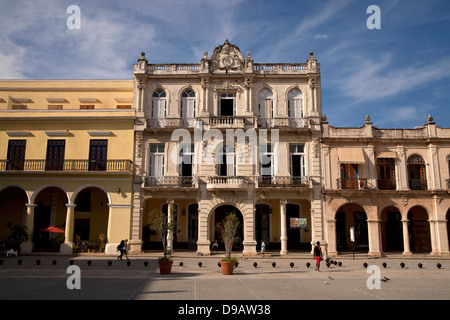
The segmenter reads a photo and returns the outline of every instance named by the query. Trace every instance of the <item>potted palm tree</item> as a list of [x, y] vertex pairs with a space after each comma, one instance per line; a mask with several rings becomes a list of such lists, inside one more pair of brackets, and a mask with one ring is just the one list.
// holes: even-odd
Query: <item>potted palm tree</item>
[[217, 224], [217, 228], [221, 237], [223, 242], [224, 242], [226, 254], [225, 258], [221, 259], [221, 266], [223, 275], [232, 275], [234, 267], [238, 263], [236, 258], [232, 257], [231, 256], [233, 245], [240, 239], [237, 235], [237, 231], [240, 223], [236, 213], [232, 212], [227, 214], [227, 215], [223, 221]]
[[21, 245], [22, 243], [27, 241], [29, 236], [28, 232], [28, 228], [26, 226], [22, 226], [18, 224], [14, 225], [10, 222], [9, 221], [8, 226], [8, 227], [11, 233], [7, 238], [8, 245], [8, 249], [12, 249], [14, 250], [19, 254], [21, 250]]
[[[158, 262], [161, 274], [170, 274], [173, 262], [171, 255], [171, 248], [168, 248], [168, 242], [167, 238], [170, 233], [176, 232], [177, 228], [176, 220], [174, 214], [170, 222], [169, 219], [168, 214], [158, 209], [155, 209], [150, 212], [149, 219], [149, 228], [154, 231], [158, 232], [162, 241], [163, 251], [163, 256], [158, 259]], [[173, 213], [177, 210], [174, 207]]]

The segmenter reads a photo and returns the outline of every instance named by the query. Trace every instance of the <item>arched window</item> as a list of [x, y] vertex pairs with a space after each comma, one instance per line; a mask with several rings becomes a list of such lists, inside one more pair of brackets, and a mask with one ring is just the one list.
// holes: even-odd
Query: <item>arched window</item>
[[271, 90], [269, 89], [263, 89], [259, 94], [258, 110], [259, 126], [266, 127], [270, 125], [272, 119], [274, 114], [273, 105], [273, 94]]
[[153, 94], [152, 98], [151, 121], [151, 125], [154, 127], [164, 127], [165, 125], [166, 109], [166, 92], [163, 90], [156, 90]]
[[196, 116], [196, 107], [195, 92], [192, 90], [188, 89], [183, 92], [181, 97], [180, 116], [183, 120], [191, 122]]
[[426, 168], [424, 159], [419, 155], [413, 155], [408, 158], [407, 163], [408, 174], [409, 184], [409, 188], [412, 190], [427, 190]]
[[164, 90], [157, 90], [153, 93], [152, 100], [152, 115], [151, 115], [153, 119], [161, 119], [165, 118], [166, 114], [166, 94]]
[[288, 97], [288, 117], [292, 119], [299, 119], [304, 118], [303, 101], [303, 96], [302, 92], [298, 89], [293, 89], [289, 92]]

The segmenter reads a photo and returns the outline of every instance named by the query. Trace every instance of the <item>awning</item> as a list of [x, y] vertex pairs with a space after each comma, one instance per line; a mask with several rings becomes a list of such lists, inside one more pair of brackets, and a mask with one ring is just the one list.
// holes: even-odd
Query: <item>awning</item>
[[47, 232], [60, 233], [65, 233], [65, 231], [61, 229], [54, 226], [50, 226], [50, 227], [42, 229], [39, 230], [42, 231]]
[[388, 151], [386, 152], [379, 152], [377, 156], [377, 158], [392, 158], [396, 159], [397, 158], [397, 154], [394, 150], [394, 152]]
[[341, 163], [364, 164], [365, 162], [364, 155], [362, 149], [363, 148], [339, 148], [337, 149], [338, 153], [338, 159], [340, 163]]

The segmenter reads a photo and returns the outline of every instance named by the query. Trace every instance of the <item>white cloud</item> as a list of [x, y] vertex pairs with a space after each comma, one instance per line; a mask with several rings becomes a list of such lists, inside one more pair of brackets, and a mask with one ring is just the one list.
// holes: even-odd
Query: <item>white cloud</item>
[[[44, 3], [31, 1], [20, 1], [20, 5], [6, 7], [2, 14], [2, 45], [0, 49], [0, 78], [113, 78], [132, 78], [132, 66], [139, 56], [142, 44], [152, 40], [155, 34], [153, 25], [144, 21], [135, 21], [132, 16], [122, 16], [120, 11], [115, 11], [109, 6], [96, 7], [88, 4], [80, 4], [81, 14], [81, 30], [68, 30], [66, 23], [67, 19], [70, 15], [66, 11], [68, 5], [58, 1], [49, 1]], [[21, 22], [16, 22], [19, 15]]]
[[320, 26], [330, 22], [330, 20], [336, 19], [337, 14], [355, 0], [343, 0], [341, 1], [329, 1], [326, 3], [321, 5], [315, 14], [309, 14], [304, 17], [299, 24], [290, 28], [289, 35], [290, 36], [280, 37], [275, 45], [268, 48], [267, 56], [269, 57], [269, 60], [273, 59], [274, 55], [284, 51], [294, 43], [301, 43], [301, 40], [311, 36], [312, 31]]
[[339, 83], [344, 94], [354, 99], [358, 102], [374, 100], [391, 97], [413, 90], [419, 90], [430, 83], [446, 78], [450, 77], [450, 57], [445, 57], [438, 60], [430, 61], [406, 65], [401, 63], [401, 61], [393, 58], [391, 54], [385, 54], [377, 60], [353, 56], [352, 60], [354, 64], [353, 68], [345, 75], [341, 75]]
[[326, 34], [318, 34], [314, 36], [314, 39], [327, 39], [328, 37], [328, 35]]

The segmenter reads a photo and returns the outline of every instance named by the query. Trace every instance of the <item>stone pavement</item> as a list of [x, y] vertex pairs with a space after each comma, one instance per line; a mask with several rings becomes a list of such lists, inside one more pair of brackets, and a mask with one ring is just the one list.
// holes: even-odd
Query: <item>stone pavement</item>
[[[156, 300], [169, 300], [179, 303], [211, 300], [232, 303], [247, 301], [253, 302], [262, 301], [269, 304], [276, 301], [329, 300], [450, 300], [450, 258], [414, 255], [406, 258], [400, 254], [377, 258], [372, 258], [362, 255], [343, 255], [332, 259], [342, 262], [342, 266], [332, 264], [329, 268], [322, 261], [320, 273], [314, 270], [315, 263], [309, 254], [301, 254], [289, 253], [286, 257], [270, 252], [264, 258], [260, 256], [240, 259], [234, 275], [225, 277], [217, 264], [223, 255], [219, 253], [211, 256], [198, 256], [190, 252], [178, 252], [173, 255], [174, 262], [171, 275], [159, 275], [157, 263], [158, 253], [146, 254], [130, 257], [130, 265], [125, 261], [118, 261], [116, 257], [97, 254], [72, 256], [44, 255], [37, 255], [3, 258], [0, 267], [0, 300]], [[67, 283], [73, 272], [67, 271], [70, 259], [80, 270], [80, 289], [69, 289]], [[437, 262], [443, 265], [440, 269], [436, 267]], [[405, 263], [404, 269], [400, 265], [401, 261]], [[423, 264], [422, 268], [417, 267], [419, 262]], [[389, 281], [378, 281], [387, 277]], [[384, 268], [382, 262], [388, 263]], [[305, 266], [309, 262], [311, 267]]]

